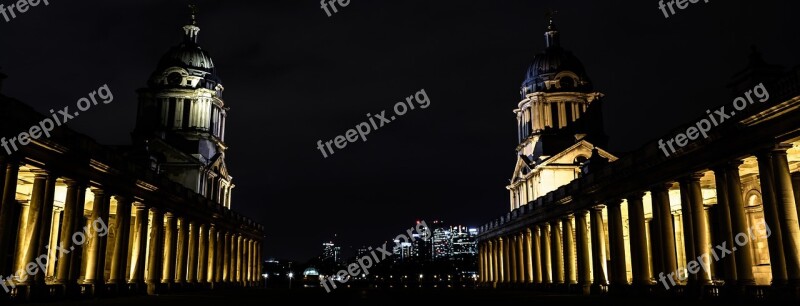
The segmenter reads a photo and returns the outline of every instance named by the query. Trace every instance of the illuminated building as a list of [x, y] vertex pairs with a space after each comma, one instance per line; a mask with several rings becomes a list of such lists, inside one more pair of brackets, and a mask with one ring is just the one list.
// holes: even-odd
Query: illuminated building
[[[592, 92], [580, 62], [558, 46], [558, 32], [552, 22], [546, 33], [547, 49], [535, 57], [522, 89], [523, 99], [517, 110], [520, 136], [519, 155], [512, 182], [510, 212], [479, 228], [479, 272], [481, 282], [487, 286], [506, 287], [530, 286], [541, 289], [581, 292], [585, 294], [639, 292], [710, 297], [728, 295], [764, 299], [798, 295], [800, 283], [800, 228], [798, 224], [798, 205], [800, 194], [800, 66], [785, 73], [782, 68], [766, 64], [755, 51], [747, 67], [735, 76], [730, 85], [733, 96], [737, 98], [761, 83], [769, 92], [769, 101], [750, 104], [709, 131], [707, 138], [699, 138], [667, 157], [654, 140], [618, 159], [601, 149], [588, 153], [603, 141], [601, 130], [585, 128], [581, 121], [600, 122], [598, 104], [602, 95]], [[737, 249], [719, 259], [704, 254], [719, 253], [718, 246], [735, 244]], [[673, 280], [680, 289], [666, 290], [664, 277], [677, 271]], [[689, 132], [695, 123], [680, 126], [663, 138], [668, 139], [681, 132]], [[715, 103], [732, 110], [732, 99]], [[551, 139], [556, 139], [556, 152], [548, 152]], [[569, 96], [570, 104], [550, 100]], [[696, 270], [698, 261], [709, 268]], [[766, 238], [765, 221], [772, 234]], [[701, 120], [711, 118], [706, 114], [698, 114]], [[575, 145], [567, 146], [570, 137]]]
[[[261, 282], [260, 263], [264, 227], [231, 210], [231, 178], [225, 165], [224, 118], [228, 106], [221, 101], [222, 88], [210, 57], [196, 43], [199, 29], [194, 22], [184, 27], [185, 41], [165, 54], [145, 89], [139, 90], [140, 104], [133, 146], [125, 147], [104, 146], [83, 135], [64, 127], [55, 129], [49, 138], [42, 138], [20, 148], [15, 154], [0, 156], [0, 182], [4, 183], [0, 195], [0, 268], [1, 282], [0, 299], [25, 300], [31, 298], [58, 299], [66, 296], [144, 293], [156, 294], [178, 288], [206, 289], [220, 287], [258, 286]], [[4, 136], [26, 130], [45, 117], [19, 101], [0, 95], [0, 130]], [[46, 259], [44, 267], [28, 274], [26, 267], [39, 258]], [[86, 231], [83, 227], [105, 224], [109, 231]], [[78, 233], [85, 233], [86, 242], [73, 238]], [[68, 251], [56, 250], [57, 245]]]

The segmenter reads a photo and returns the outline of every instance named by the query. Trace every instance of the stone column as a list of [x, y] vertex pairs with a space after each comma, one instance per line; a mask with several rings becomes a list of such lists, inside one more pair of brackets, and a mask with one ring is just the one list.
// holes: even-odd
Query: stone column
[[533, 274], [533, 282], [536, 284], [542, 284], [542, 267], [541, 263], [542, 261], [541, 257], [542, 251], [540, 245], [539, 226], [535, 226], [531, 230], [530, 242], [532, 247], [531, 254], [531, 266]]
[[796, 201], [796, 209], [798, 213], [798, 218], [800, 218], [800, 172], [794, 172], [792, 173], [791, 174], [791, 179], [794, 192], [794, 194]]
[[523, 254], [525, 262], [526, 272], [525, 270], [526, 276], [525, 276], [527, 283], [534, 283], [534, 267], [531, 253], [533, 248], [532, 249], [531, 233], [530, 229], [525, 229], [523, 235], [523, 240], [524, 244], [523, 246], [524, 254]]
[[504, 283], [510, 283], [513, 281], [512, 274], [513, 271], [512, 268], [513, 263], [511, 259], [510, 252], [511, 245], [513, 244], [513, 240], [509, 237], [505, 237], [502, 241], [503, 252], [504, 276]]
[[198, 226], [199, 230], [198, 231], [198, 260], [197, 282], [202, 283], [206, 282], [207, 269], [206, 271], [208, 259], [207, 254], [208, 249], [207, 240], [207, 226], [203, 224]]
[[27, 219], [19, 221], [26, 223], [25, 230], [19, 233], [18, 246], [16, 254], [17, 263], [15, 267], [16, 275], [20, 280], [17, 284], [30, 285], [34, 284], [34, 277], [25, 272], [28, 263], [34, 262], [38, 246], [39, 231], [41, 230], [41, 218], [42, 208], [45, 204], [45, 196], [48, 176], [43, 173], [35, 174], [29, 205]]
[[506, 264], [504, 248], [504, 242], [502, 237], [498, 237], [497, 241], [498, 243], [498, 259], [499, 275], [498, 280], [501, 284], [502, 283], [506, 282]]
[[239, 234], [234, 242], [235, 250], [235, 257], [236, 261], [234, 271], [235, 269], [235, 282], [241, 282], [242, 278], [242, 256], [243, 252], [242, 241], [243, 237]]
[[118, 196], [114, 196], [117, 201], [116, 218], [114, 226], [114, 230], [116, 234], [113, 255], [111, 262], [111, 268], [110, 272], [109, 283], [117, 285], [119, 287], [123, 286], [126, 282], [125, 278], [126, 274], [129, 239], [131, 207], [131, 202], [129, 198]]
[[550, 232], [549, 225], [545, 223], [541, 225], [541, 244], [540, 244], [542, 253], [541, 254], [542, 276], [544, 284], [549, 284], [553, 283], [551, 263], [551, 255]]
[[596, 287], [608, 285], [606, 278], [606, 257], [605, 234], [604, 226], [602, 218], [602, 209], [605, 208], [602, 205], [598, 206], [592, 207], [590, 215], [592, 241], [593, 275], [594, 281], [593, 286]]
[[13, 273], [6, 264], [7, 260], [12, 260], [13, 258], [7, 259], [6, 256], [13, 247], [13, 237], [17, 229], [13, 228], [14, 208], [18, 204], [15, 199], [17, 187], [19, 163], [13, 160], [7, 160], [2, 164], [6, 165], [0, 171], [4, 171], [2, 197], [0, 200], [0, 275], [9, 275]]
[[[770, 267], [772, 271], [772, 285], [779, 286], [787, 285], [789, 278], [786, 267], [786, 259], [784, 256], [785, 252], [783, 242], [783, 232], [778, 224], [782, 223], [776, 196], [775, 179], [775, 172], [773, 168], [772, 158], [773, 150], [758, 153], [758, 172], [761, 183], [761, 197], [764, 204], [764, 221], [770, 226], [771, 234], [767, 239], [767, 245], [769, 248], [769, 255]], [[745, 222], [745, 230], [738, 233], [750, 233], [749, 228]]]
[[573, 217], [570, 215], [562, 219], [563, 234], [564, 244], [563, 242], [564, 250], [564, 266], [565, 280], [566, 284], [571, 285], [577, 284], [577, 279], [575, 265], [573, 229], [572, 221]]
[[643, 200], [644, 193], [639, 192], [628, 196], [627, 200], [628, 204], [630, 241], [631, 247], [632, 274], [633, 278], [633, 285], [640, 288], [644, 287], [650, 284], [651, 273], [650, 272], [650, 261], [648, 255], [648, 246], [646, 232], [646, 224], [644, 215]]
[[[37, 226], [38, 234], [38, 238], [36, 238], [36, 251], [35, 256], [39, 256], [41, 254], [48, 254], [48, 248], [50, 244], [49, 240], [52, 228], [52, 222], [53, 218], [55, 187], [58, 176], [48, 173], [46, 178], [45, 191], [38, 222], [40, 226]], [[35, 276], [35, 283], [39, 286], [46, 286], [47, 269], [56, 262], [51, 261], [47, 261], [45, 269], [39, 269]]]
[[[59, 245], [64, 248], [69, 249], [67, 246], [73, 246], [72, 236], [78, 229], [79, 220], [83, 213], [84, 193], [79, 191], [86, 188], [75, 181], [69, 180], [65, 180], [67, 188], [61, 227], [61, 233], [59, 241]], [[60, 257], [56, 263], [57, 267], [56, 279], [56, 283], [65, 285], [75, 283], [76, 279], [70, 278], [70, 268], [74, 256], [74, 250], [69, 252], [60, 253]]]
[[[726, 187], [727, 191], [727, 206], [731, 216], [731, 224], [733, 232], [737, 233], [747, 233], [748, 226], [744, 206], [741, 182], [739, 172], [739, 166], [743, 162], [737, 161], [725, 165], [725, 175], [727, 183]], [[736, 266], [737, 284], [741, 286], [754, 285], [755, 283], [753, 268], [753, 262], [750, 243], [741, 246], [733, 253], [735, 260]], [[773, 279], [777, 276], [773, 273]], [[771, 249], [769, 254], [773, 254]], [[770, 189], [762, 189], [765, 190], [772, 190]]]
[[525, 237], [525, 233], [519, 233], [516, 238], [517, 240], [517, 255], [518, 265], [517, 263], [518, 270], [518, 274], [517, 279], [518, 283], [526, 283], [529, 281], [525, 278], [528, 274], [527, 271], [528, 267], [526, 265], [527, 261], [525, 258], [525, 242], [524, 244]]
[[[797, 204], [792, 187], [787, 155], [786, 151], [792, 146], [789, 144], [781, 144], [773, 151], [772, 160], [775, 182], [775, 194], [777, 209], [780, 219], [778, 224], [780, 228], [784, 250], [784, 254], [789, 283], [800, 287], [800, 223], [798, 223], [798, 217]], [[770, 229], [774, 234], [775, 230], [772, 226]]]
[[176, 221], [174, 214], [170, 212], [164, 214], [166, 219], [164, 233], [164, 253], [163, 251], [164, 261], [162, 266], [161, 282], [167, 284], [169, 289], [175, 281], [176, 247], [177, 238]]
[[627, 285], [626, 260], [624, 245], [624, 240], [623, 225], [621, 209], [621, 200], [616, 199], [607, 202], [607, 205], [610, 254], [610, 283], [613, 288], [618, 289], [623, 286]]
[[493, 283], [497, 282], [499, 278], [498, 274], [499, 274], [497, 266], [498, 264], [496, 251], [497, 247], [497, 245], [496, 241], [490, 239], [489, 243], [490, 247], [489, 248], [490, 256], [489, 261], [490, 259], [490, 264], [491, 280]]
[[669, 195], [669, 189], [673, 183], [655, 185], [651, 190], [653, 197], [653, 210], [658, 209], [659, 213], [659, 219], [660, 249], [662, 253], [660, 257], [662, 261], [662, 267], [665, 274], [677, 271], [677, 254], [675, 244], [675, 233], [673, 225], [673, 220]]
[[135, 284], [139, 287], [143, 287], [145, 280], [144, 274], [146, 262], [147, 235], [148, 223], [148, 209], [141, 203], [136, 203], [133, 208], [135, 216], [134, 226], [133, 241], [131, 253], [131, 258], [130, 283]]
[[[688, 264], [689, 261], [696, 259], [695, 248], [695, 225], [693, 224], [694, 212], [691, 204], [690, 179], [684, 178], [679, 181], [680, 185], [681, 205], [685, 256]], [[696, 274], [688, 273], [687, 285], [690, 287], [695, 287], [697, 280]], [[684, 264], [684, 268], [688, 265]]]
[[[88, 284], [92, 284], [96, 294], [103, 292], [98, 290], [100, 286], [104, 286], [104, 273], [107, 235], [100, 236], [98, 231], [91, 229], [87, 232], [88, 242], [88, 249], [86, 261], [86, 273], [84, 279], [84, 283]], [[96, 223], [108, 224], [109, 216], [109, 207], [110, 203], [109, 198], [102, 189], [93, 189], [94, 197], [92, 212], [89, 222], [91, 228]]]
[[216, 244], [216, 248], [215, 267], [216, 265], [215, 272], [215, 283], [222, 283], [225, 270], [224, 268], [225, 240], [225, 233], [221, 230], [217, 233]]
[[562, 243], [562, 237], [560, 224], [559, 220], [551, 221], [550, 227], [551, 235], [551, 250], [552, 272], [553, 283], [558, 284], [564, 284], [564, 263], [562, 255], [563, 248]]
[[158, 209], [152, 207], [152, 221], [150, 233], [149, 247], [149, 255], [147, 260], [148, 267], [148, 271], [146, 279], [147, 287], [147, 292], [149, 295], [153, 295], [157, 294], [159, 290], [161, 266], [163, 259], [163, 252], [164, 240], [162, 240], [163, 235], [164, 219], [163, 213]]
[[195, 283], [197, 279], [197, 251], [198, 249], [197, 242], [199, 226], [195, 222], [189, 221], [189, 233], [188, 252], [189, 250], [187, 265], [187, 283]]
[[176, 283], [182, 284], [187, 281], [188, 257], [189, 224], [185, 217], [180, 217], [178, 220], [177, 248], [176, 253]]
[[586, 295], [590, 293], [591, 279], [591, 259], [589, 245], [589, 235], [586, 220], [587, 211], [579, 211], [575, 213], [576, 231], [576, 237], [577, 241], [576, 245], [577, 257], [577, 275], [578, 283], [582, 288], [582, 293]]
[[231, 233], [227, 232], [226, 231], [224, 239], [224, 257], [222, 262], [223, 268], [223, 281], [227, 283], [231, 280], [231, 268], [230, 264], [231, 248]]
[[238, 255], [238, 240], [239, 234], [233, 233], [231, 237], [231, 256], [230, 269], [231, 273], [230, 278], [230, 283], [234, 283], [238, 281], [237, 277], [238, 277], [237, 261]]
[[[715, 245], [721, 245], [724, 243], [726, 248], [734, 245], [730, 207], [728, 198], [727, 179], [724, 168], [715, 168], [714, 170], [717, 200], [717, 221], [719, 224], [721, 241], [716, 242]], [[719, 259], [722, 264], [724, 271], [724, 278], [726, 285], [735, 285], [738, 281], [735, 258], [731, 253]]]
[[516, 253], [516, 247], [517, 243], [515, 235], [507, 236], [508, 243], [509, 275], [509, 283], [515, 283], [518, 281], [517, 276], [517, 272], [518, 268], [517, 263], [518, 263]]
[[215, 276], [217, 272], [216, 260], [216, 249], [217, 245], [216, 238], [216, 234], [217, 234], [215, 226], [213, 224], [209, 226], [208, 241], [208, 248], [207, 255], [208, 253], [208, 258], [206, 262], [208, 268], [208, 272], [206, 276], [206, 280], [210, 283], [215, 282]]
[[711, 284], [710, 272], [702, 268], [703, 266], [710, 267], [710, 250], [708, 249], [710, 245], [709, 231], [706, 221], [707, 219], [703, 202], [702, 190], [700, 184], [700, 179], [703, 174], [697, 174], [689, 177], [690, 203], [692, 207], [692, 221], [694, 228], [694, 248], [697, 262], [701, 264], [700, 270], [696, 274], [699, 285], [706, 285]]

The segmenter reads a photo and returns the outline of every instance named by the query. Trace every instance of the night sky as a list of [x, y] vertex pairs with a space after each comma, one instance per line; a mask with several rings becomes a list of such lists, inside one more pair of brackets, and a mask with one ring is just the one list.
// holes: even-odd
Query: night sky
[[[606, 94], [604, 110], [611, 152], [629, 151], [704, 113], [709, 106], [729, 102], [730, 92], [725, 87], [732, 75], [746, 65], [751, 44], [757, 45], [768, 62], [789, 67], [800, 64], [800, 30], [795, 15], [800, 9], [799, 1], [699, 1], [666, 20], [655, 1], [381, 1], [351, 0], [349, 6], [328, 18], [316, 0], [283, 0], [279, 1], [199, 1], [200, 44], [211, 53], [226, 89], [224, 98], [230, 109], [227, 128], [228, 165], [234, 180], [233, 208], [267, 226], [265, 255], [304, 261], [321, 253], [321, 243], [337, 234], [343, 246], [377, 245], [405, 231], [418, 220], [442, 219], [448, 223], [477, 227], [507, 212], [509, 197], [504, 187], [511, 177], [515, 161], [516, 121], [512, 111], [520, 100], [519, 87], [531, 58], [544, 48], [545, 12], [556, 8], [562, 45], [582, 60], [597, 90]], [[188, 21], [187, 1], [51, 1], [49, 6], [38, 5], [10, 22], [0, 19], [0, 67], [9, 76], [2, 92], [44, 111], [73, 103], [102, 84], [108, 84], [116, 97], [113, 103], [90, 109], [68, 125], [106, 144], [127, 144], [136, 119], [136, 88], [142, 88], [164, 53], [182, 40], [182, 26]], [[369, 141], [352, 144], [325, 159], [315, 147], [318, 140], [328, 141], [365, 120], [368, 113], [380, 113], [424, 87], [431, 100], [430, 108], [414, 110], [369, 135]]]

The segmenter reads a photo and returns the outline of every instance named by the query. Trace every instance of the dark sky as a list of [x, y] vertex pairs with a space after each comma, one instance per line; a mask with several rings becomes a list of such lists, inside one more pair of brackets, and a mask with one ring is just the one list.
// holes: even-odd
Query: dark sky
[[[236, 185], [232, 207], [267, 226], [266, 255], [305, 260], [321, 252], [321, 243], [337, 234], [344, 245], [375, 245], [405, 231], [416, 220], [443, 219], [449, 223], [479, 226], [507, 211], [509, 195], [504, 188], [513, 171], [516, 128], [512, 111], [519, 101], [519, 87], [531, 58], [544, 47], [545, 11], [557, 8], [562, 44], [582, 60], [597, 90], [607, 94], [604, 109], [611, 150], [628, 151], [703, 113], [707, 107], [730, 100], [725, 85], [733, 74], [745, 66], [751, 43], [758, 45], [768, 62], [789, 66], [800, 64], [800, 29], [794, 16], [800, 9], [799, 1], [701, 1], [665, 20], [656, 0], [604, 1], [355, 1], [328, 18], [316, 0], [285, 0], [277, 1], [200, 1], [200, 43], [213, 57], [226, 89], [224, 99], [231, 108], [228, 119], [228, 164]], [[126, 144], [135, 121], [136, 89], [144, 86], [162, 54], [181, 40], [181, 27], [187, 21], [186, 1], [51, 1], [50, 6], [37, 6], [8, 23], [0, 18], [0, 65], [9, 76], [3, 92], [43, 111], [70, 104], [106, 82], [116, 96], [112, 104], [94, 108], [69, 123], [71, 127], [106, 144]], [[362, 122], [368, 113], [379, 113], [424, 87], [432, 102], [429, 108], [411, 112], [369, 135], [369, 141], [350, 145], [325, 160], [316, 148], [317, 140], [329, 140]]]

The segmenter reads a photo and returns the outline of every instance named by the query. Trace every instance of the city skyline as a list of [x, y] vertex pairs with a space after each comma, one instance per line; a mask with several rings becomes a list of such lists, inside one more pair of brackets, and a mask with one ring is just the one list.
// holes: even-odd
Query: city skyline
[[[508, 211], [508, 164], [513, 163], [516, 127], [513, 113], [525, 71], [534, 54], [544, 49], [545, 12], [555, 7], [563, 44], [581, 58], [597, 89], [605, 93], [606, 128], [613, 151], [627, 152], [704, 112], [710, 102], [728, 97], [727, 80], [745, 64], [751, 45], [756, 44], [767, 62], [787, 66], [798, 64], [798, 42], [780, 38], [799, 36], [788, 15], [794, 3], [743, 4], [716, 3], [683, 11], [665, 20], [651, 3], [571, 5], [563, 3], [518, 4], [470, 3], [355, 3], [327, 18], [315, 3], [276, 1], [243, 9], [227, 3], [199, 1], [200, 44], [211, 53], [226, 85], [226, 101], [231, 107], [228, 129], [228, 162], [237, 183], [233, 207], [266, 226], [265, 255], [301, 259], [318, 251], [318, 242], [335, 233], [354, 239], [345, 243], [355, 245], [386, 238], [408, 221], [443, 216], [455, 223], [481, 225]], [[180, 28], [188, 19], [184, 3], [91, 1], [73, 5], [50, 3], [4, 24], [0, 31], [10, 48], [2, 50], [2, 72], [7, 74], [2, 94], [21, 100], [42, 113], [85, 94], [85, 89], [104, 79], [115, 92], [115, 102], [70, 122], [69, 126], [106, 144], [125, 144], [135, 123], [136, 89], [143, 87], [163, 50], [181, 38]], [[371, 139], [323, 159], [314, 145], [320, 139], [330, 139], [364, 119], [364, 115], [387, 108], [421, 88], [426, 88], [432, 107], [412, 114], [371, 135]], [[702, 70], [703, 79], [685, 79], [684, 73]], [[374, 27], [363, 27], [377, 18], [387, 20]], [[648, 111], [655, 106], [667, 105], [655, 116]], [[698, 28], [698, 20], [720, 20]], [[297, 223], [307, 227], [289, 232]], [[409, 14], [422, 22], [407, 21]], [[86, 13], [101, 10], [109, 15]], [[57, 32], [50, 24], [62, 24]], [[262, 28], [255, 36], [248, 31]], [[409, 28], [400, 32], [398, 24]], [[631, 14], [627, 11], [654, 13]]]

